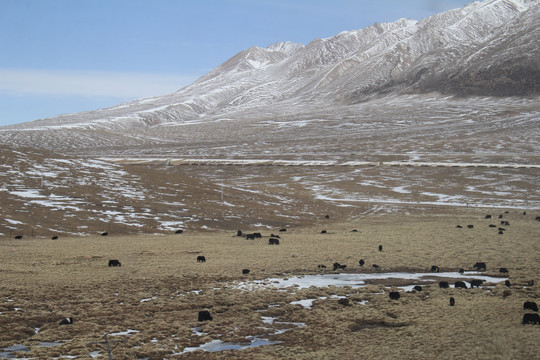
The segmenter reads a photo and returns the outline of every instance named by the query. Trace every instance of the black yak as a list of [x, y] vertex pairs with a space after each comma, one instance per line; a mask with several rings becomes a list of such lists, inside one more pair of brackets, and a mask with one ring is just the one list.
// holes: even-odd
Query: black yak
[[206, 321], [212, 321], [213, 319], [209, 311], [207, 310], [202, 310], [204, 311], [199, 311], [198, 316], [198, 320], [199, 322]]

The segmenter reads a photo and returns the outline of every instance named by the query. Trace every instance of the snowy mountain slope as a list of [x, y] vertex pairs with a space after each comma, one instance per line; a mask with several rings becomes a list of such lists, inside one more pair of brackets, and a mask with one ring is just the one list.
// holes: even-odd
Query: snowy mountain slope
[[342, 33], [304, 45], [285, 42], [244, 50], [190, 85], [169, 95], [135, 100], [112, 107], [0, 128], [0, 237], [21, 234], [47, 237], [53, 234], [93, 234], [106, 230], [113, 232], [170, 232], [176, 228], [195, 229], [240, 229], [312, 224], [324, 213], [340, 219], [391, 212], [408, 213], [412, 208], [432, 214], [440, 209], [473, 206], [506, 209], [540, 209], [538, 166], [540, 162], [540, 49], [539, 2], [530, 0], [487, 0], [418, 21], [406, 19]]
[[[121, 146], [134, 147], [175, 142], [194, 138], [177, 132], [188, 127], [226, 121], [232, 130], [246, 125], [232, 123], [257, 118], [319, 118], [329, 111], [336, 117], [350, 116], [343, 106], [368, 101], [374, 97], [439, 92], [451, 95], [512, 96], [537, 96], [540, 89], [540, 22], [540, 2], [533, 0], [488, 0], [436, 15], [420, 21], [401, 19], [393, 23], [377, 24], [360, 30], [346, 31], [326, 39], [316, 39], [305, 46], [288, 42], [271, 44], [268, 48], [253, 47], [237, 54], [187, 87], [169, 95], [132, 101], [111, 108], [61, 116], [3, 128], [0, 132], [0, 142], [9, 143], [17, 139], [29, 145], [44, 147], [39, 131], [47, 130], [54, 143], [75, 144], [71, 139], [63, 139], [66, 129], [80, 133], [79, 137], [87, 139], [84, 148]], [[204, 139], [202, 130], [195, 133]]]

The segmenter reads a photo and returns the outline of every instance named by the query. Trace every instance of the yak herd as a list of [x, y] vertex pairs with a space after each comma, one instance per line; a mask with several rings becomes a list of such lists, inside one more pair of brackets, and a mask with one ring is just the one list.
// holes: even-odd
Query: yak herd
[[[540, 325], [540, 317], [538, 313], [538, 305], [533, 301], [526, 301], [523, 305], [523, 310], [529, 310], [534, 312], [524, 313], [522, 323], [525, 324], [535, 324]], [[504, 219], [502, 214], [498, 217], [501, 225], [489, 224], [488, 228], [497, 228], [498, 234], [503, 235], [506, 230], [503, 226], [507, 227], [510, 226], [510, 222]], [[262, 234], [258, 232], [245, 234], [240, 230], [238, 230], [236, 236], [243, 237], [248, 240], [253, 240], [263, 238]], [[207, 309], [199, 312], [198, 317], [198, 321], [209, 321], [213, 318]], [[280, 235], [271, 234], [268, 241], [268, 245], [280, 245]], [[477, 262], [472, 266], [472, 270], [479, 271], [486, 271], [487, 267], [485, 262]], [[470, 281], [470, 288], [478, 288], [483, 285], [483, 280], [474, 279]], [[346, 269], [347, 265], [335, 262], [332, 267], [333, 272]], [[401, 296], [399, 292], [395, 291], [391, 291], [388, 297], [392, 300], [399, 300]], [[120, 260], [113, 259], [108, 262], [108, 267], [121, 267]], [[457, 281], [453, 284], [455, 288], [460, 288], [467, 289], [467, 284], [462, 281]], [[73, 318], [69, 317], [61, 320], [59, 325], [66, 325], [73, 324]], [[450, 287], [449, 281], [440, 281], [438, 285], [441, 289], [446, 289]], [[431, 272], [438, 273], [441, 269], [436, 265], [431, 265]], [[196, 260], [201, 263], [207, 262], [205, 256], [199, 255]], [[449, 306], [454, 306], [456, 302], [454, 297], [450, 297], [449, 302]], [[381, 270], [380, 266], [376, 264], [372, 264], [371, 268], [375, 271]], [[508, 268], [499, 268], [499, 273], [508, 274]], [[422, 286], [417, 285], [412, 289], [417, 292], [422, 291]], [[361, 268], [366, 263], [364, 259], [360, 259], [358, 263]], [[241, 274], [246, 275], [250, 273], [250, 269], [243, 269]], [[320, 270], [328, 268], [325, 265], [321, 264], [316, 267]], [[379, 244], [378, 249], [379, 253], [383, 251], [383, 246]], [[530, 280], [527, 285], [534, 286], [534, 280]], [[505, 286], [510, 287], [510, 281], [506, 279]], [[492, 219], [492, 215], [485, 215], [486, 220]], [[473, 229], [474, 225], [470, 224], [466, 226], [469, 229]], [[181, 234], [184, 230], [177, 230], [175, 234]], [[22, 239], [22, 235], [17, 235], [14, 239]], [[108, 232], [102, 232], [101, 236], [107, 236]], [[55, 241], [59, 237], [55, 235], [51, 238]], [[536, 216], [535, 220], [540, 222], [540, 216]], [[320, 234], [326, 234], [327, 230], [322, 230]], [[458, 273], [464, 273], [465, 269], [460, 269]], [[458, 224], [456, 228], [461, 229], [464, 227]], [[284, 228], [278, 231], [285, 232], [288, 230]], [[527, 214], [524, 211], [523, 215]], [[357, 233], [357, 230], [352, 231]]]
[[[536, 303], [532, 301], [526, 301], [523, 306], [523, 310], [531, 310], [537, 313], [524, 313], [522, 323], [525, 324], [540, 324], [540, 317], [538, 313], [538, 307]], [[236, 236], [240, 237], [244, 237], [249, 240], [253, 240], [263, 238], [261, 233], [253, 233], [245, 234], [239, 229]], [[487, 267], [485, 262], [476, 262], [470, 269], [479, 272], [486, 271]], [[213, 320], [207, 310], [199, 312], [199, 321]], [[273, 234], [269, 236], [269, 245], [279, 245], [280, 236]], [[484, 281], [479, 279], [472, 279], [470, 282], [470, 288], [478, 288], [482, 285]], [[346, 269], [347, 265], [335, 262], [332, 267], [333, 272]], [[392, 300], [399, 300], [401, 296], [398, 291], [390, 291], [388, 297]], [[467, 289], [467, 284], [463, 281], [454, 281], [454, 288], [458, 288]], [[438, 285], [443, 289], [451, 288], [449, 281], [440, 281]], [[431, 272], [440, 273], [440, 267], [436, 265], [431, 265]], [[449, 306], [455, 306], [456, 301], [454, 297], [449, 297]], [[414, 291], [418, 292], [422, 291], [422, 286], [417, 285], [413, 287]], [[360, 259], [358, 263], [361, 268], [366, 264], [365, 259]], [[505, 220], [501, 220], [501, 226], [510, 226], [509, 222]], [[328, 268], [325, 264], [320, 264], [316, 267], [320, 270]], [[508, 273], [508, 268], [499, 268], [499, 273]], [[372, 264], [372, 268], [376, 271], [380, 270], [380, 266], [376, 264]], [[498, 227], [498, 234], [504, 234], [505, 228]], [[383, 245], [378, 245], [378, 252], [383, 252]], [[250, 269], [243, 269], [242, 274], [249, 274]], [[505, 285], [510, 288], [511, 285], [510, 280], [506, 280]], [[530, 286], [534, 285], [534, 281], [530, 280], [527, 285]], [[344, 300], [349, 299], [340, 299], [342, 305], [347, 305]], [[492, 219], [491, 215], [486, 215], [484, 219]], [[473, 229], [475, 225], [467, 225], [467, 228]], [[327, 230], [322, 230], [320, 234], [327, 234]], [[459, 271], [462, 275], [465, 271], [462, 267]], [[497, 227], [490, 223], [489, 228]], [[456, 228], [463, 228], [460, 224]], [[287, 229], [280, 229], [281, 233]], [[535, 219], [540, 221], [540, 216]], [[504, 217], [500, 214], [499, 219]], [[352, 231], [357, 233], [357, 230]]]

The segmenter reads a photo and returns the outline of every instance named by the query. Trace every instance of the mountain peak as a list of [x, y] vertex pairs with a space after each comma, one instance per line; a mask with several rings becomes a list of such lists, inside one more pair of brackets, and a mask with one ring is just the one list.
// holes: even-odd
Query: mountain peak
[[284, 42], [277, 42], [270, 45], [266, 48], [268, 50], [281, 52], [289, 56], [293, 54], [297, 51], [305, 47], [304, 46], [304, 45], [300, 43], [295, 43], [288, 41]]
[[[316, 39], [305, 45], [288, 41], [274, 43], [265, 48], [254, 46], [238, 53], [190, 85], [170, 95], [155, 98], [150, 102], [135, 101], [119, 107], [69, 116], [84, 126], [84, 120], [98, 127], [116, 126], [123, 122], [133, 125], [139, 121], [142, 125], [196, 121], [201, 116], [232, 117], [271, 111], [281, 106], [289, 113], [302, 110], [307, 104], [324, 104], [330, 106], [358, 103], [377, 95], [381, 96], [436, 92], [454, 95], [511, 96], [534, 96], [540, 93], [540, 46], [538, 40], [540, 36], [540, 3], [536, 0], [487, 0], [472, 3], [462, 8], [448, 11], [419, 21], [403, 18], [391, 23], [378, 23], [359, 30], [345, 31], [325, 39]], [[58, 117], [50, 121], [57, 124], [65, 122], [67, 117]], [[46, 124], [48, 119], [39, 123]]]

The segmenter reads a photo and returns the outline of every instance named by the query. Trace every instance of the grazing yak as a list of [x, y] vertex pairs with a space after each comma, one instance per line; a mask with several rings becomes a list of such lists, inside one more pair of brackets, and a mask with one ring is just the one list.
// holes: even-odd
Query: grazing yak
[[490, 219], [493, 217], [491, 215], [487, 215], [486, 214], [485, 219]]
[[455, 301], [454, 297], [450, 297], [449, 302], [450, 306], [454, 306], [455, 305]]
[[242, 271], [242, 275], [243, 273], [245, 275], [250, 273], [250, 270], [248, 269], [243, 269]]
[[333, 264], [333, 269], [334, 271], [338, 269], [345, 269], [346, 267], [346, 265], [342, 265], [336, 262], [336, 263]]
[[475, 287], [476, 286], [478, 288], [482, 285], [484, 281], [482, 280], [476, 279], [472, 279], [470, 283], [470, 287], [471, 289]]
[[350, 300], [348, 298], [344, 297], [342, 299], [341, 297], [338, 301], [339, 304], [346, 306], [350, 305]]
[[432, 265], [431, 270], [431, 272], [434, 272], [439, 273], [440, 272], [440, 268], [438, 266], [434, 265]]
[[484, 271], [486, 270], [486, 266], [485, 262], [477, 262], [473, 265], [473, 269], [474, 268], [478, 271]]
[[421, 292], [422, 290], [422, 286], [418, 285], [416, 285], [413, 287], [413, 291], [414, 290], [418, 292]]
[[280, 232], [285, 232], [288, 230], [285, 228], [283, 228], [278, 231]]
[[251, 240], [249, 239], [253, 240], [257, 238], [261, 238], [262, 236], [262, 234], [257, 232], [258, 233], [246, 234], [246, 239]]
[[121, 267], [121, 265], [120, 261], [116, 259], [111, 259], [113, 260], [109, 260], [108, 265], [110, 267]]
[[536, 303], [532, 301], [525, 301], [523, 307], [524, 310], [529, 310], [527, 309], [538, 312], [538, 307]]
[[454, 285], [455, 288], [462, 288], [467, 289], [467, 287], [465, 283], [466, 282], [460, 281], [456, 281]]
[[19, 235], [15, 236], [15, 239], [19, 239], [18, 240], [23, 238], [23, 236], [22, 235]]
[[51, 239], [53, 240], [57, 240], [58, 238], [58, 236], [54, 235], [54, 237], [53, 235]]
[[269, 241], [269, 245], [278, 245], [280, 244], [279, 239], [274, 238], [270, 238]]
[[102, 231], [101, 236], [108, 236], [108, 232], [103, 232]]
[[243, 236], [243, 234], [241, 230], [239, 230], [238, 229], [237, 234], [236, 236], [241, 237]]
[[67, 318], [63, 318], [60, 322], [59, 325], [69, 325], [74, 323], [72, 322], [74, 322], [72, 317], [65, 317]]
[[529, 280], [528, 282], [528, 286], [534, 286], [535, 283], [534, 280]]
[[524, 314], [522, 323], [525, 324], [536, 324], [540, 325], [540, 318], [539, 314], [535, 313], [527, 313], [525, 314]]
[[320, 263], [317, 267], [320, 269], [327, 268], [325, 265], [321, 264]]
[[321, 234], [326, 234], [327, 232], [327, 230], [323, 230], [322, 229]]
[[381, 251], [383, 250], [383, 246], [381, 245], [379, 245], [378, 250]]
[[456, 228], [460, 229], [463, 227], [461, 225], [457, 225]]
[[365, 262], [362, 258], [360, 261], [359, 259], [359, 265], [362, 266], [366, 263]]
[[197, 256], [197, 262], [206, 262], [205, 256]]
[[209, 311], [207, 310], [202, 310], [204, 311], [199, 311], [198, 316], [198, 320], [199, 322], [206, 321], [212, 321], [213, 319]]
[[439, 283], [439, 287], [444, 289], [449, 288], [449, 283], [446, 281], [440, 281]]
[[400, 293], [395, 291], [389, 293], [389, 298], [392, 300], [399, 300], [400, 298]]
[[175, 233], [176, 234], [182, 234], [183, 232], [183, 230], [179, 229], [180, 230], [176, 230]]
[[506, 280], [505, 281], [505, 286], [509, 287], [510, 289], [511, 285], [511, 283], [508, 279]]
[[374, 264], [371, 266], [375, 269], [380, 269], [380, 266], [376, 264]]
[[501, 273], [508, 273], [508, 272], [507, 268], [500, 268], [499, 271]]
[[467, 224], [467, 228], [471, 229], [474, 228], [474, 225], [469, 224], [468, 226]]

